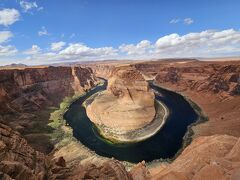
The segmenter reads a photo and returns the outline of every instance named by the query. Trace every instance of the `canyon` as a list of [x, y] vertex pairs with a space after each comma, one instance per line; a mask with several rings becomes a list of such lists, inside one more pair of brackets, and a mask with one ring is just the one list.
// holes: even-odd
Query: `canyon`
[[[0, 70], [0, 173], [0, 179], [7, 179], [164, 179], [180, 179], [240, 179], [240, 173], [240, 84], [240, 61], [205, 61], [200, 61], [193, 59], [175, 59], [173, 60], [165, 60], [127, 63], [123, 65], [117, 62], [106, 64], [107, 63], [90, 64], [73, 67], [31, 67], [20, 69], [9, 69]], [[128, 168], [124, 163], [113, 159], [91, 160], [85, 163], [83, 159], [73, 157], [80, 153], [76, 147], [80, 146], [74, 141], [64, 147], [56, 148], [57, 142], [50, 139], [48, 135], [55, 131], [53, 127], [48, 126], [50, 113], [54, 110], [50, 107], [57, 107], [66, 97], [79, 96], [99, 83], [97, 76], [109, 79], [107, 93], [124, 99], [125, 102], [140, 100], [139, 96], [131, 98], [130, 94], [145, 96], [143, 104], [153, 106], [153, 94], [148, 91], [146, 84], [141, 85], [141, 92], [134, 92], [138, 87], [129, 92], [124, 87], [134, 86], [132, 78], [151, 80], [161, 87], [176, 91], [197, 104], [208, 118], [204, 123], [196, 124], [191, 128], [192, 140], [171, 162], [155, 162], [149, 163], [141, 162]], [[130, 126], [123, 123], [122, 129], [127, 130], [143, 126], [146, 122]], [[96, 105], [93, 109], [97, 114], [105, 112], [104, 107]], [[118, 86], [119, 80], [123, 80], [123, 83], [128, 82], [125, 86]], [[149, 114], [148, 123], [152, 120], [154, 112]]]
[[[49, 116], [52, 111], [51, 107], [56, 107], [65, 97], [80, 93], [81, 93], [94, 86], [97, 82], [96, 78], [92, 73], [91, 69], [78, 67], [70, 68], [72, 67], [42, 67], [38, 68], [15, 69], [7, 70], [0, 70], [0, 121], [11, 127], [21, 133], [35, 147], [39, 148], [44, 152], [49, 152], [53, 148], [46, 134], [54, 130], [46, 125], [49, 123]], [[43, 145], [47, 141], [47, 145]]]

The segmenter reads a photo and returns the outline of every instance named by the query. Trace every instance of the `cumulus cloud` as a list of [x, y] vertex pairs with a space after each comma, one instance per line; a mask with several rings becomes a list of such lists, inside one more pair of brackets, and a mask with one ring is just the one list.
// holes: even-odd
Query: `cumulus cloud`
[[66, 48], [59, 52], [61, 53], [58, 54], [72, 56], [77, 56], [81, 58], [82, 57], [100, 57], [111, 56], [116, 55], [116, 50], [114, 48], [110, 47], [92, 48], [89, 47], [83, 44], [79, 43], [74, 43], [76, 44], [71, 44]]
[[62, 49], [66, 44], [65, 42], [61, 41], [60, 42], [56, 42], [51, 44], [51, 50], [54, 51], [58, 51]]
[[13, 38], [13, 34], [9, 31], [0, 31], [0, 44], [5, 42], [8, 41], [12, 36]]
[[25, 51], [24, 50], [24, 54], [29, 55], [35, 55], [40, 53], [41, 49], [40, 47], [36, 45], [31, 45], [33, 46], [29, 49]]
[[171, 34], [160, 38], [156, 41], [155, 46], [156, 46], [155, 51], [158, 54], [167, 55], [182, 56], [180, 57], [189, 56], [207, 56], [216, 55], [220, 53], [223, 54], [233, 53], [237, 51], [240, 52], [240, 32], [233, 29], [229, 29], [221, 31], [210, 30], [204, 31], [197, 33], [191, 33], [181, 36], [177, 34]]
[[38, 31], [38, 35], [41, 36], [45, 36], [50, 35], [47, 30], [45, 26], [42, 26], [40, 31]]
[[182, 21], [184, 21], [184, 24], [189, 25], [195, 22], [194, 21], [192, 18], [186, 18]]
[[138, 55], [145, 54], [147, 50], [151, 47], [151, 45], [150, 41], [146, 40], [142, 40], [142, 41], [135, 45], [133, 44], [124, 44], [119, 47], [119, 48], [121, 52], [125, 52], [129, 55]]
[[[123, 44], [117, 48], [109, 47], [105, 47], [93, 48], [81, 43], [69, 44], [63, 49], [59, 50], [64, 43], [57, 42], [53, 45], [46, 51], [40, 49], [37, 45], [33, 45], [32, 48], [23, 53], [29, 55], [28, 60], [34, 62], [48, 63], [61, 62], [83, 60], [90, 60], [113, 59], [139, 59], [162, 58], [172, 58], [197, 57], [201, 57], [238, 56], [240, 55], [240, 31], [232, 29], [228, 29], [220, 31], [214, 30], [208, 30], [200, 32], [189, 33], [184, 35], [180, 35], [176, 33], [171, 34], [161, 37], [153, 43], [148, 40], [143, 40], [138, 43], [134, 44]], [[61, 44], [57, 46], [56, 43]]]
[[3, 9], [1, 10], [0, 11], [0, 25], [8, 26], [14, 23], [19, 20], [20, 16], [20, 12], [19, 14], [18, 10], [14, 9]]
[[18, 50], [13, 46], [9, 45], [5, 46], [0, 45], [0, 57], [5, 56], [12, 56], [16, 54]]

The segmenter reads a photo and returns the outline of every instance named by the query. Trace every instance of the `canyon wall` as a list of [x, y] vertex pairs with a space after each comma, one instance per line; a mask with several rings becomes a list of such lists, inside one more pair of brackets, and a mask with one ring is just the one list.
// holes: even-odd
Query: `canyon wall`
[[189, 146], [171, 163], [160, 163], [154, 167], [149, 168], [153, 179], [179, 179], [183, 180], [194, 179], [240, 179], [239, 149], [240, 123], [240, 93], [239, 89], [240, 85], [240, 61], [210, 62], [192, 60], [192, 61], [182, 59], [174, 61], [156, 61], [134, 64], [134, 66], [143, 74], [146, 79], [150, 79], [160, 86], [179, 92], [187, 98], [195, 102], [202, 110], [204, 114], [208, 116], [208, 121], [196, 125], [192, 127], [193, 131], [193, 140]]
[[[76, 164], [69, 166], [62, 157], [55, 159], [42, 153], [31, 147], [35, 143], [29, 145], [29, 140], [35, 141], [33, 134], [25, 136], [27, 130], [34, 129], [33, 123], [37, 124], [38, 129], [45, 127], [48, 122], [45, 122], [44, 126], [39, 126], [39, 121], [48, 121], [48, 118], [39, 118], [39, 113], [47, 106], [55, 106], [60, 103], [64, 97], [73, 95], [77, 93], [85, 91], [96, 83], [95, 72], [97, 76], [101, 76], [106, 78], [110, 77], [113, 71], [113, 67], [103, 66], [99, 65], [92, 71], [91, 69], [78, 67], [73, 68], [69, 67], [29, 68], [22, 70], [0, 70], [0, 179], [94, 179], [98, 178], [103, 179], [136, 179], [140, 180], [145, 179], [175, 180], [202, 179], [240, 179], [240, 130], [240, 105], [239, 86], [240, 62], [215, 62], [185, 61], [183, 60], [178, 62], [162, 62], [158, 61], [133, 64], [132, 65], [143, 74], [146, 79], [152, 79], [159, 85], [181, 93], [198, 104], [209, 119], [207, 122], [193, 126], [194, 133], [193, 140], [173, 162], [169, 163], [157, 163], [146, 168], [144, 162], [134, 166], [130, 172], [127, 172], [123, 165], [119, 162], [115, 160], [111, 160], [99, 165], [90, 164], [86, 165]], [[40, 146], [48, 146], [45, 140]], [[41, 114], [49, 114], [49, 112], [45, 112]], [[36, 140], [40, 140], [39, 135]]]
[[110, 77], [112, 71], [115, 67], [115, 65], [113, 64], [88, 64], [83, 66], [90, 68], [91, 68], [93, 72], [97, 77], [101, 77], [107, 79]]
[[141, 180], [149, 178], [149, 173], [146, 169], [144, 164], [141, 164], [130, 172], [127, 172], [125, 168], [119, 161], [115, 160], [109, 160], [98, 166], [90, 163], [85, 165], [77, 164], [73, 166], [67, 165], [63, 157], [53, 159], [49, 156], [44, 155], [44, 154], [33, 149], [21, 135], [17, 132], [13, 130], [9, 127], [0, 123], [0, 179], [13, 180], [11, 179], [24, 180], [38, 180], [53, 179], [51, 180], [60, 179], [109, 179], [128, 180], [132, 180], [136, 179]]
[[175, 62], [170, 63], [158, 61], [154, 62], [144, 63], [133, 65], [145, 75], [149, 77], [155, 77], [156, 82], [164, 85], [165, 84], [175, 85], [175, 87], [179, 87], [178, 91], [185, 90], [183, 91], [189, 90], [193, 90], [198, 92], [215, 93], [215, 94], [220, 93], [232, 95], [240, 95], [240, 62], [205, 62], [201, 61], [187, 62], [183, 61], [183, 62]]
[[[131, 173], [127, 172], [124, 166], [119, 162], [115, 160], [109, 160], [100, 165], [88, 164], [83, 165], [79, 164], [69, 165], [65, 162], [64, 158], [60, 157], [53, 159], [52, 155], [46, 155], [38, 150], [48, 153], [44, 148], [48, 148], [50, 142], [43, 139], [42, 134], [47, 133], [44, 130], [49, 122], [49, 116], [51, 112], [43, 110], [50, 106], [58, 106], [64, 97], [84, 92], [91, 88], [97, 84], [97, 79], [90, 68], [72, 67], [46, 67], [44, 68], [30, 68], [19, 70], [18, 69], [4, 70], [0, 70], [0, 160], [0, 179], [17, 179], [21, 180], [36, 179], [94, 179], [98, 178], [103, 179], [117, 179], [128, 180], [133, 179]], [[131, 172], [137, 175], [139, 171], [142, 178], [147, 177], [148, 173], [144, 165], [138, 166], [140, 167]], [[29, 133], [32, 129], [35, 131]]]
[[208, 117], [210, 120], [206, 122], [193, 127], [195, 137], [206, 135], [222, 134], [226, 134], [239, 137], [240, 135], [240, 95], [239, 89], [240, 85], [240, 61], [207, 62], [201, 61], [182, 61], [171, 62], [151, 61], [153, 62], [140, 63], [133, 65], [149, 79], [154, 79], [155, 82], [161, 86], [179, 92], [199, 105], [203, 111]]
[[226, 135], [214, 135], [212, 136], [203, 136], [195, 139], [171, 164], [163, 163], [150, 169], [151, 174], [153, 179], [166, 180], [207, 180], [218, 179], [225, 180], [227, 179], [232, 180], [236, 180], [240, 178], [240, 138], [235, 137]]
[[50, 137], [46, 135], [52, 132], [55, 130], [48, 126], [50, 114], [54, 111], [54, 107], [58, 107], [60, 102], [62, 102], [65, 97], [73, 96], [75, 94], [82, 93], [92, 87], [97, 83], [97, 79], [90, 68], [74, 67], [43, 67], [41, 68], [11, 69], [7, 70], [0, 70], [0, 122], [1, 122], [11, 127], [21, 133], [33, 147], [43, 152], [48, 153], [53, 147], [50, 141]]
[[[34, 110], [37, 110], [45, 105], [58, 105], [59, 101], [60, 103], [64, 97], [73, 95], [74, 93], [86, 90], [94, 86], [96, 79], [93, 75], [91, 69], [87, 68], [75, 67], [72, 68], [68, 67], [49, 67], [45, 68], [29, 68], [21, 70], [14, 69], [12, 70], [0, 70], [0, 113], [3, 114], [13, 112], [30, 112]], [[78, 89], [75, 87], [79, 87]]]

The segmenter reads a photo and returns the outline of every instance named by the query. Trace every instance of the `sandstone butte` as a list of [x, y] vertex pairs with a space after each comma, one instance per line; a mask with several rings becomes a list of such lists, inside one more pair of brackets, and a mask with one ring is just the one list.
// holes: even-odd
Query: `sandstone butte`
[[107, 90], [101, 92], [98, 96], [94, 98], [93, 102], [87, 106], [87, 114], [91, 121], [95, 124], [101, 127], [102, 126], [106, 128], [112, 132], [117, 131], [120, 133], [127, 132], [135, 130], [142, 128], [148, 124], [153, 120], [155, 116], [154, 95], [153, 90], [149, 89], [148, 84], [144, 79], [140, 72], [132, 68], [118, 68], [113, 70], [112, 74], [108, 82]]

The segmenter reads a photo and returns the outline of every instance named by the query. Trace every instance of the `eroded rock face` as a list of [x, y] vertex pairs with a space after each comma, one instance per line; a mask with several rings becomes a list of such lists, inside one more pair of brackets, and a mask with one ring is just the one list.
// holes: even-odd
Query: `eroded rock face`
[[155, 77], [156, 82], [160, 84], [168, 83], [175, 84], [182, 87], [180, 89], [187, 89], [194, 90], [200, 92], [219, 93], [233, 95], [239, 95], [240, 77], [240, 65], [238, 64], [234, 65], [228, 64], [201, 63], [189, 64], [188, 63], [184, 64], [180, 64], [180, 65], [176, 63], [172, 65], [166, 64], [159, 62], [159, 64], [145, 64], [146, 69], [143, 68], [144, 64], [135, 66], [139, 68], [147, 74], [155, 72], [157, 74]]
[[173, 60], [172, 62], [154, 61], [141, 63], [134, 65], [140, 72], [153, 79], [158, 85], [179, 92], [193, 101], [200, 106], [202, 110], [208, 117], [208, 121], [193, 127], [194, 133], [194, 137], [203, 136], [207, 136], [217, 134], [226, 134], [234, 136], [240, 136], [239, 126], [240, 128], [240, 98], [239, 94], [240, 90], [240, 61], [200, 61], [190, 62], [184, 61], [180, 62]]
[[[21, 70], [11, 69], [13, 70], [0, 70], [0, 112], [2, 114], [12, 112], [25, 112], [39, 109], [45, 105], [52, 105], [57, 104], [62, 101], [64, 97], [72, 95], [76, 92], [85, 90], [92, 87], [96, 80], [90, 68], [72, 67], [48, 67], [44, 68], [29, 68]], [[80, 87], [78, 89], [74, 88], [76, 86]]]
[[49, 141], [49, 137], [45, 135], [51, 131], [51, 128], [47, 126], [50, 114], [52, 111], [46, 108], [51, 106], [58, 107], [64, 98], [78, 93], [82, 93], [91, 88], [97, 83], [97, 80], [90, 68], [74, 67], [43, 67], [41, 68], [11, 69], [7, 70], [0, 70], [0, 120], [22, 134], [32, 144], [41, 152], [48, 153], [53, 147]]
[[42, 179], [47, 176], [48, 176], [48, 170], [50, 162], [46, 158], [43, 154], [36, 151], [28, 145], [27, 141], [19, 136], [21, 135], [10, 128], [7, 126], [0, 123], [0, 172], [14, 179], [38, 179], [36, 178]]
[[[60, 74], [58, 76], [50, 75], [56, 79], [43, 77], [39, 78], [40, 74], [33, 74], [39, 81], [32, 81], [33, 77], [24, 74], [22, 79], [18, 71], [16, 77], [16, 82], [12, 73], [18, 70], [0, 72], [0, 98], [1, 102], [0, 113], [0, 179], [82, 179], [86, 178], [113, 179], [148, 179], [148, 178], [165, 180], [170, 179], [184, 180], [193, 179], [240, 179], [240, 138], [226, 135], [221, 135], [207, 136], [211, 133], [216, 134], [231, 134], [235, 133], [239, 137], [239, 95], [239, 67], [235, 67], [227, 65], [214, 63], [199, 63], [188, 65], [180, 64], [173, 68], [169, 68], [169, 65], [156, 64], [152, 65], [140, 65], [145, 71], [149, 70], [149, 76], [158, 74], [159, 84], [164, 85], [171, 88], [176, 87], [193, 92], [192, 99], [199, 93], [201, 99], [212, 92], [214, 94], [206, 97], [207, 101], [201, 104], [203, 105], [210, 103], [207, 109], [212, 109], [219, 115], [214, 119], [210, 111], [206, 113], [211, 116], [209, 121], [203, 124], [205, 133], [201, 136], [195, 139], [171, 164], [155, 166], [153, 171], [151, 168], [150, 175], [143, 162], [139, 164], [127, 173], [125, 169], [117, 160], [111, 160], [101, 165], [76, 165], [72, 167], [68, 165], [62, 157], [53, 160], [40, 152], [34, 150], [20, 134], [7, 126], [2, 124], [1, 122], [7, 123], [12, 120], [10, 114], [20, 113], [18, 121], [25, 122], [18, 129], [24, 128], [25, 124], [28, 124], [37, 117], [31, 113], [42, 108], [44, 103], [53, 104], [54, 101], [51, 96], [56, 97], [60, 95], [59, 93], [73, 94], [78, 86], [71, 86], [74, 84], [88, 83], [92, 76], [89, 72], [89, 77], [84, 80], [72, 77], [73, 70], [63, 70], [65, 75], [61, 75], [61, 68], [52, 70]], [[126, 102], [130, 100], [128, 93], [125, 88], [120, 88], [116, 92], [119, 82], [113, 82], [113, 88], [108, 92], [120, 99], [126, 97]], [[211, 101], [215, 95], [230, 99], [222, 100], [215, 104]], [[47, 74], [43, 73], [43, 76], [49, 76], [49, 71]], [[45, 81], [48, 86], [42, 86]], [[77, 71], [74, 76], [79, 76]], [[49, 97], [46, 92], [51, 92]], [[20, 105], [14, 106], [15, 102]], [[37, 105], [33, 102], [37, 102], [40, 106]], [[215, 122], [214, 125], [208, 122]], [[233, 107], [232, 99], [235, 103]], [[227, 125], [232, 123], [232, 127]]]
[[25, 140], [16, 132], [7, 126], [0, 123], [0, 178], [23, 180], [34, 179], [105, 179], [128, 180], [137, 180], [158, 179], [162, 180], [173, 179], [180, 180], [195, 179], [193, 180], [202, 179], [239, 179], [240, 165], [240, 139], [236, 137], [225, 135], [219, 135], [200, 137], [194, 140], [181, 154], [173, 163], [162, 166], [155, 166], [148, 171], [144, 162], [140, 163], [132, 168], [130, 172], [127, 172], [124, 166], [118, 160], [109, 160], [100, 165], [88, 164], [83, 165], [77, 164], [70, 166], [66, 165], [64, 158], [60, 157], [56, 159], [53, 159], [31, 148]]
[[[48, 67], [44, 68], [30, 68], [18, 70], [19, 69], [3, 70], [0, 71], [0, 106], [1, 104], [0, 113], [2, 114], [12, 112], [23, 112], [35, 110], [40, 108], [44, 105], [50, 105], [57, 104], [61, 101], [63, 97], [71, 95], [78, 91], [83, 91], [93, 86], [96, 80], [90, 68], [72, 67]], [[76, 84], [75, 78], [79, 84], [77, 84], [80, 88], [76, 90], [72, 87]]]
[[195, 179], [193, 180], [202, 179], [234, 179], [235, 177], [239, 177], [240, 169], [240, 160], [239, 145], [240, 139], [232, 136], [224, 135], [215, 135], [213, 136], [199, 137], [190, 144], [181, 154], [174, 162], [162, 168], [156, 170], [160, 172], [154, 175], [154, 179], [177, 179]]
[[[13, 130], [9, 127], [5, 125], [0, 123], [0, 178], [3, 179], [29, 180], [31, 179], [35, 180], [36, 179], [40, 180], [47, 179], [106, 179], [125, 180], [136, 179], [127, 172], [125, 168], [119, 161], [115, 160], [111, 160], [107, 161], [102, 164], [97, 166], [93, 164], [81, 165], [67, 166], [63, 157], [60, 157], [56, 159], [51, 159], [51, 157], [43, 154], [35, 150], [28, 144], [26, 140], [21, 137], [19, 133]], [[136, 172], [136, 169], [134, 174], [145, 177], [150, 174], [144, 166]]]
[[120, 68], [114, 70], [108, 84], [107, 90], [98, 95], [94, 100], [87, 108], [87, 113], [89, 117], [95, 124], [99, 125], [103, 125], [109, 128], [115, 129], [119, 131], [129, 131], [138, 129], [143, 127], [152, 121], [155, 115], [154, 98], [154, 93], [148, 88], [148, 84], [139, 72], [131, 68], [126, 68], [122, 69]]

